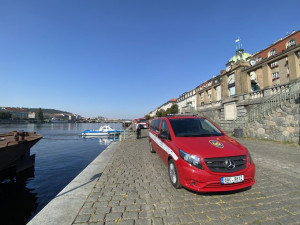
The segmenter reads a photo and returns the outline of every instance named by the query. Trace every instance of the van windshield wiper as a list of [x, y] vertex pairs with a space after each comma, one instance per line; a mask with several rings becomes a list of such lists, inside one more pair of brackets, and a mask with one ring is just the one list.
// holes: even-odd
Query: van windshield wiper
[[177, 136], [179, 137], [206, 137], [217, 136], [221, 136], [224, 134], [220, 133], [222, 134], [181, 134]]

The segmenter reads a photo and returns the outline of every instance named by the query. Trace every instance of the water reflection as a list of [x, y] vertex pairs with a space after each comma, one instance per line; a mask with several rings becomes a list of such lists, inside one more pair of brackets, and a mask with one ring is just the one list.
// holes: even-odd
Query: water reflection
[[99, 140], [99, 144], [102, 145], [108, 146], [109, 145], [113, 142], [115, 141], [119, 141], [119, 137], [110, 136], [106, 137], [102, 137], [90, 136], [84, 136], [81, 138], [86, 139], [97, 139]]
[[31, 216], [36, 210], [38, 205], [37, 200], [37, 194], [35, 193], [35, 189], [27, 188], [27, 182], [34, 178], [34, 169], [32, 169], [23, 173], [17, 177], [14, 181], [7, 180], [4, 182], [0, 183], [0, 212], [1, 224], [12, 225], [22, 225], [27, 223], [31, 217]]
[[[35, 172], [29, 176], [23, 177], [19, 177], [16, 181], [11, 183], [8, 181], [0, 184], [0, 224], [13, 224], [20, 225], [25, 224], [41, 210], [45, 206], [72, 180], [91, 162], [114, 140], [113, 137], [106, 139], [94, 137], [90, 139], [81, 137], [81, 131], [88, 129], [99, 129], [100, 124], [8, 124], [0, 125], [0, 133], [5, 133], [14, 130], [23, 130], [31, 132], [36, 132], [44, 136], [36, 145], [31, 148], [31, 154], [36, 154], [35, 167]], [[113, 124], [114, 129], [119, 129], [123, 124]]]

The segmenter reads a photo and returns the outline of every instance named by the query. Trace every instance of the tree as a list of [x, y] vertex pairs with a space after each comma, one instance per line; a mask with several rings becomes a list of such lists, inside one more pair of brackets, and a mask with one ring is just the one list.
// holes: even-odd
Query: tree
[[148, 114], [144, 116], [146, 120], [150, 120], [151, 118], [152, 117]]
[[36, 117], [38, 122], [43, 122], [44, 118], [42, 109], [40, 107], [37, 111], [37, 116]]
[[170, 114], [178, 114], [179, 110], [178, 109], [178, 105], [177, 104], [173, 104], [170, 108]]
[[0, 112], [0, 119], [10, 119], [12, 115], [11, 114], [10, 112]]
[[160, 110], [156, 112], [156, 116], [158, 117], [162, 117], [165, 116], [165, 110], [164, 109], [160, 109]]

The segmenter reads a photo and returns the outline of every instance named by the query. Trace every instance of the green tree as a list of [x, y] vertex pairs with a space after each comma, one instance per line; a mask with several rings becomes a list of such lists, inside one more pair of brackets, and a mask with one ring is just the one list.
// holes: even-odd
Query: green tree
[[168, 113], [173, 114], [178, 114], [179, 110], [178, 109], [178, 105], [177, 104], [173, 104], [170, 108], [170, 112]]
[[165, 116], [165, 112], [166, 113], [164, 109], [160, 109], [160, 110], [156, 112], [156, 116], [158, 117], [162, 117]]
[[36, 117], [38, 122], [43, 122], [44, 118], [42, 109], [40, 107], [37, 111], [37, 113]]
[[146, 120], [150, 120], [151, 118], [152, 117], [148, 114], [144, 116]]
[[10, 112], [0, 112], [0, 119], [10, 119], [12, 115], [11, 114]]

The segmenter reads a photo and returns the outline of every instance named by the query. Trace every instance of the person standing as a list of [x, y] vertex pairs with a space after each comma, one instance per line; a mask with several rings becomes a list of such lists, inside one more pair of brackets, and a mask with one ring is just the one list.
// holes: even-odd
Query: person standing
[[135, 138], [139, 139], [141, 134], [141, 124], [137, 123], [136, 126], [136, 133], [137, 137]]

